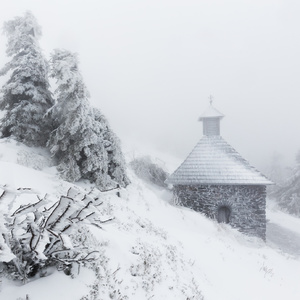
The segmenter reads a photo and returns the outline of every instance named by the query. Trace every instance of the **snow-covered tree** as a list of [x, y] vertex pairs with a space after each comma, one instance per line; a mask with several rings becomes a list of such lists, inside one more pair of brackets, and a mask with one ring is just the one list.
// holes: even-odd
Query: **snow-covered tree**
[[[55, 50], [52, 55], [51, 61], [52, 63], [51, 76], [56, 78], [58, 87], [56, 91], [57, 97], [57, 103], [52, 109], [51, 114], [55, 128], [51, 134], [48, 143], [51, 152], [56, 158], [58, 162], [58, 168], [66, 180], [75, 181], [84, 178], [96, 183], [99, 188], [104, 189], [116, 187], [119, 183], [122, 186], [127, 185], [128, 181], [125, 173], [125, 169], [121, 151], [116, 150], [117, 139], [113, 139], [111, 134], [108, 132], [109, 128], [107, 122], [98, 110], [91, 108], [88, 100], [89, 94], [85, 85], [78, 67], [78, 59], [76, 55], [65, 50]], [[110, 151], [110, 147], [115, 149]]]
[[103, 138], [103, 143], [104, 147], [107, 154], [108, 163], [107, 168], [107, 174], [111, 181], [117, 183], [121, 186], [126, 186], [129, 184], [129, 180], [126, 174], [126, 165], [124, 157], [121, 148], [119, 139], [110, 127], [108, 122], [103, 114], [97, 108], [93, 108], [94, 118], [96, 123], [96, 127], [100, 129], [101, 135]]
[[93, 122], [92, 113], [88, 101], [88, 92], [84, 84], [80, 73], [78, 69], [78, 60], [76, 55], [64, 50], [55, 50], [51, 57], [51, 76], [55, 78], [58, 86], [55, 92], [57, 95], [57, 102], [51, 110], [51, 116], [53, 120], [54, 128], [50, 135], [50, 138], [47, 144], [51, 152], [58, 161], [58, 167], [65, 179], [71, 181], [77, 181], [82, 177], [80, 167], [84, 160], [84, 156], [88, 154], [84, 147], [87, 147], [97, 139], [97, 136], [93, 129]]
[[288, 212], [295, 215], [300, 216], [300, 150], [296, 156], [296, 164], [292, 171], [292, 176], [283, 184], [279, 187], [277, 191], [272, 194], [272, 195], [278, 202], [280, 206]]
[[48, 71], [48, 65], [47, 61], [43, 55], [40, 47], [38, 41], [41, 36], [41, 29], [32, 13], [26, 12], [24, 16], [14, 18], [14, 19], [4, 23], [4, 32], [8, 38], [6, 53], [11, 59], [0, 72], [0, 75], [8, 75], [9, 79], [4, 85], [1, 90], [2, 95], [0, 103], [0, 109], [7, 110], [1, 122], [0, 129], [3, 137], [13, 136], [16, 139], [30, 145], [42, 146], [46, 143], [48, 134], [50, 130], [49, 125], [44, 116], [47, 111], [53, 104], [52, 94], [49, 90]]
[[277, 184], [279, 184], [283, 182], [284, 180], [284, 168], [282, 164], [283, 160], [283, 155], [280, 154], [276, 152], [274, 152], [271, 157], [270, 160], [268, 167], [266, 169], [266, 173], [268, 177], [269, 178], [274, 182]]

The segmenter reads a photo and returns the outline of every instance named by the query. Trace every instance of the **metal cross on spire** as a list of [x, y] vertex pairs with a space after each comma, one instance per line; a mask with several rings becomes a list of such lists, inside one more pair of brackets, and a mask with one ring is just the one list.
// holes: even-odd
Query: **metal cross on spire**
[[213, 102], [213, 98], [214, 99], [212, 95], [209, 96], [210, 104], [211, 106]]

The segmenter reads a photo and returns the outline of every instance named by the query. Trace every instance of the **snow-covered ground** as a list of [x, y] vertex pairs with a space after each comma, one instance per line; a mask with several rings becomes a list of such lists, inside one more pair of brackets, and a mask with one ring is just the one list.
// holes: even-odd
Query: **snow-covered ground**
[[300, 258], [300, 219], [294, 216], [292, 216], [281, 211], [278, 208], [270, 199], [269, 201], [267, 216], [269, 220], [267, 227], [267, 245], [274, 248], [279, 249], [284, 253], [290, 254], [292, 256], [296, 258]]
[[[7, 300], [25, 299], [27, 294], [30, 300], [47, 300], [128, 299], [132, 300], [155, 299], [178, 299], [237, 300], [300, 299], [300, 219], [288, 215], [279, 211], [271, 201], [268, 205], [267, 218], [269, 219], [266, 243], [257, 238], [245, 236], [226, 225], [209, 220], [202, 215], [188, 209], [174, 206], [171, 202], [171, 193], [139, 180], [130, 169], [129, 174], [132, 183], [127, 188], [120, 191], [121, 197], [117, 197], [114, 192], [103, 194], [103, 213], [116, 217], [113, 221], [103, 224], [103, 230], [95, 227], [89, 227], [101, 246], [103, 252], [100, 262], [100, 275], [97, 279], [93, 270], [82, 268], [78, 276], [72, 278], [57, 271], [46, 277], [34, 280], [24, 285], [16, 284], [2, 277], [0, 299]], [[31, 149], [12, 141], [0, 140], [0, 183], [3, 189], [7, 189], [11, 192], [20, 188], [30, 188], [30, 196], [16, 199], [9, 193], [0, 199], [0, 211], [16, 208], [20, 201], [30, 201], [32, 195], [40, 195], [51, 194], [54, 198], [64, 194], [72, 184], [60, 180], [46, 153], [41, 149]], [[88, 190], [91, 186], [84, 181], [76, 185], [83, 190]], [[98, 296], [93, 298], [91, 291], [95, 294], [98, 289]]]

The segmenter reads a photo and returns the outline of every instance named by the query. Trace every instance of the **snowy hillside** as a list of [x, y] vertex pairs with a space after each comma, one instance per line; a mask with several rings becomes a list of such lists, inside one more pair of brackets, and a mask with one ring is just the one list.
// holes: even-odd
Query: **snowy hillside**
[[[115, 190], [100, 194], [102, 204], [99, 209], [99, 213], [103, 220], [113, 217], [112, 221], [103, 224], [102, 229], [88, 224], [85, 225], [86, 235], [92, 247], [97, 248], [100, 254], [97, 265], [81, 267], [79, 274], [68, 276], [56, 270], [49, 270], [48, 276], [33, 280], [24, 285], [17, 284], [2, 277], [0, 299], [7, 300], [26, 299], [26, 294], [30, 300], [71, 300], [124, 299], [136, 300], [151, 299], [182, 299], [233, 300], [300, 299], [300, 220], [278, 211], [272, 202], [267, 213], [268, 223], [267, 243], [255, 238], [245, 236], [224, 224], [220, 224], [188, 209], [174, 206], [171, 202], [171, 193], [144, 182], [135, 176], [132, 171], [128, 170], [131, 183], [126, 189], [119, 189], [119, 197]], [[0, 187], [5, 193], [0, 200], [0, 214], [8, 210], [12, 212], [20, 206], [48, 194], [53, 201], [66, 194], [71, 187], [83, 194], [89, 193], [93, 186], [87, 182], [82, 181], [75, 185], [61, 180], [51, 162], [47, 152], [41, 149], [26, 147], [11, 140], [0, 140], [1, 161], [0, 166]], [[1, 261], [9, 258], [5, 249], [0, 249]], [[3, 226], [4, 218], [2, 214], [0, 226]]]

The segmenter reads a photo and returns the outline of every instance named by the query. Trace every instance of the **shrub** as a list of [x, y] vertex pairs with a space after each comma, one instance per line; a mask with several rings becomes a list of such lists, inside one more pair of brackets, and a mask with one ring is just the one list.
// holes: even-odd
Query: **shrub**
[[3, 262], [5, 272], [9, 278], [25, 282], [36, 275], [41, 276], [45, 276], [49, 267], [55, 267], [63, 271], [68, 275], [76, 275], [79, 271], [79, 266], [94, 262], [101, 254], [98, 244], [89, 231], [87, 225], [94, 225], [101, 228], [101, 224], [110, 220], [101, 220], [98, 208], [102, 203], [99, 198], [95, 198], [90, 195], [85, 195], [79, 192], [75, 188], [70, 188], [66, 196], [62, 196], [54, 204], [49, 201], [47, 196], [33, 203], [20, 207], [14, 211], [11, 217], [7, 217], [6, 232], [4, 236], [4, 241], [14, 256], [14, 258], [8, 262]]
[[148, 156], [142, 156], [144, 157], [136, 158], [130, 162], [130, 165], [133, 170], [137, 176], [145, 181], [150, 182], [158, 186], [162, 187], [166, 187], [165, 181], [167, 178], [169, 174], [160, 166], [156, 163], [152, 162], [151, 158]]

